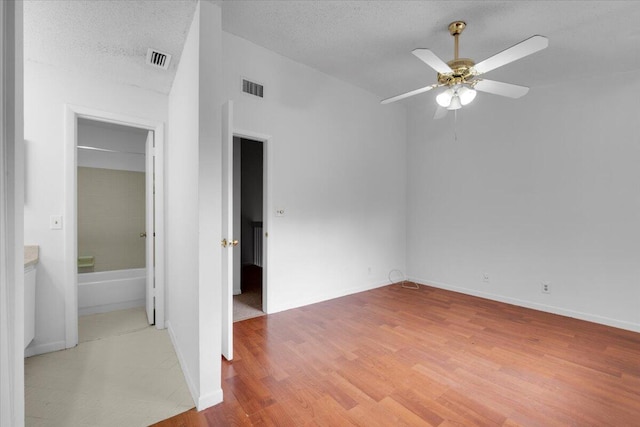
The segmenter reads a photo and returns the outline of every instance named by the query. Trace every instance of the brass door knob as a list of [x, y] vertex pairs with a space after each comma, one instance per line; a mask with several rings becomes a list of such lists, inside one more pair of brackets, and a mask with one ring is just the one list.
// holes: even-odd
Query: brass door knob
[[227, 247], [233, 247], [237, 246], [239, 242], [236, 238], [236, 240], [227, 240], [225, 237], [221, 242], [222, 247], [226, 248]]
[[146, 238], [147, 237], [147, 233], [145, 232], [143, 232], [138, 235], [142, 238]]

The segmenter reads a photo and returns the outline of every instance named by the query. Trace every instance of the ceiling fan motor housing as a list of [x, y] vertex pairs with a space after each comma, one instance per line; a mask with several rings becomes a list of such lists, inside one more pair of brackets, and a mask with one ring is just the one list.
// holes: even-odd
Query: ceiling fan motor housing
[[475, 64], [473, 60], [466, 58], [459, 58], [447, 62], [453, 72], [449, 73], [438, 73], [438, 83], [444, 85], [452, 86], [456, 84], [464, 83], [469, 79], [475, 76], [475, 73], [473, 68]]

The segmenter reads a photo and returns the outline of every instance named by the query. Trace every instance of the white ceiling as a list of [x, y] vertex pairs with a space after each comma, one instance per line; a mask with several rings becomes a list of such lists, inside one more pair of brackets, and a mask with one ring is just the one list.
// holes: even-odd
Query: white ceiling
[[[163, 0], [156, 1], [80, 0], [64, 1], [60, 0], [38, 1], [29, 0], [24, 2], [24, 33], [25, 59], [65, 70], [79, 71], [86, 74], [163, 93], [170, 91], [176, 68], [195, 10], [196, 0], [175, 1]], [[149, 67], [145, 62], [148, 47], [172, 54], [172, 61], [167, 71]]]
[[[546, 35], [550, 40], [550, 48], [487, 74], [488, 78], [535, 87], [587, 76], [604, 76], [603, 84], [623, 84], [623, 79], [612, 77], [612, 73], [640, 70], [640, 2], [631, 1], [279, 1], [222, 1], [224, 30], [367, 90], [383, 98], [435, 82], [435, 73], [409, 52], [416, 47], [429, 47], [446, 61], [453, 57], [453, 38], [448, 34], [447, 26], [453, 20], [465, 20], [468, 26], [461, 37], [460, 54], [477, 62], [534, 34]], [[28, 59], [67, 69], [74, 68], [126, 83], [168, 93], [195, 7], [194, 0], [176, 1], [57, 1], [26, 1], [25, 6], [25, 55]], [[174, 54], [174, 60], [168, 73], [144, 66], [147, 46]]]

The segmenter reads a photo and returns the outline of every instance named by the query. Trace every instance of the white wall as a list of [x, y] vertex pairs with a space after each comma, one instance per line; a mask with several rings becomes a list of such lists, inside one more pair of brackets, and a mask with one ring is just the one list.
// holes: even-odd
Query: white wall
[[84, 75], [54, 68], [47, 65], [25, 61], [25, 125], [26, 159], [25, 228], [25, 243], [40, 245], [40, 262], [38, 268], [36, 296], [36, 330], [35, 339], [27, 349], [27, 354], [32, 355], [65, 348], [65, 309], [64, 305], [65, 281], [64, 231], [49, 229], [49, 216], [62, 214], [65, 206], [64, 181], [64, 105], [68, 103], [98, 110], [163, 122], [167, 120], [167, 96], [138, 88], [95, 79]]
[[77, 149], [77, 158], [78, 166], [130, 171], [145, 172], [145, 154], [148, 131], [119, 125], [103, 123], [81, 118], [78, 122], [78, 146], [86, 146], [118, 151], [117, 153], [93, 150]]
[[194, 401], [200, 410], [222, 401], [221, 379], [221, 285], [220, 281], [221, 261], [220, 243], [221, 221], [221, 98], [218, 92], [219, 80], [217, 68], [220, 63], [220, 8], [216, 5], [204, 2], [198, 4], [169, 98], [169, 132], [166, 161], [166, 246], [168, 327]]
[[[463, 108], [455, 126], [451, 117], [440, 121], [431, 120], [435, 103], [432, 97], [420, 101], [427, 108], [413, 107], [409, 113], [408, 262], [410, 276], [420, 282], [629, 329], [640, 331], [640, 262], [640, 226], [638, 222], [640, 215], [640, 121], [637, 116], [640, 108], [638, 73], [632, 72], [605, 79], [625, 84], [602, 84], [602, 78], [574, 81], [565, 78], [561, 85], [532, 89], [526, 97], [516, 100], [480, 94], [468, 110]], [[541, 294], [541, 281], [550, 281], [552, 294]], [[483, 272], [489, 274], [489, 284], [482, 281]]]
[[199, 160], [198, 165], [199, 179], [198, 183], [199, 213], [199, 296], [198, 300], [199, 330], [200, 394], [196, 404], [199, 411], [222, 401], [221, 376], [222, 316], [222, 284], [221, 280], [222, 262], [221, 242], [222, 236], [222, 108], [224, 101], [222, 86], [222, 27], [220, 6], [211, 2], [205, 1], [200, 3], [200, 19], [199, 114]]
[[[376, 287], [385, 284], [390, 269], [405, 268], [406, 109], [401, 105], [380, 106], [378, 97], [313, 69], [290, 60], [229, 33], [223, 33], [224, 79], [227, 97], [234, 100], [234, 117], [236, 129], [270, 135], [272, 139], [267, 150], [271, 163], [268, 173], [270, 193], [269, 230], [269, 258], [267, 270], [268, 310], [274, 312]], [[260, 99], [241, 93], [240, 76], [264, 83], [265, 99]], [[285, 208], [285, 217], [274, 217], [275, 208]]]
[[24, 364], [23, 360], [24, 340], [24, 309], [23, 210], [23, 91], [22, 68], [23, 48], [23, 8], [21, 2], [3, 2], [0, 6], [0, 169], [0, 376], [0, 427], [19, 427], [24, 425]]
[[198, 315], [197, 310], [199, 261], [197, 256], [198, 250], [198, 127], [199, 120], [198, 109], [198, 45], [199, 8], [197, 6], [192, 26], [185, 43], [181, 58], [169, 97], [169, 109], [168, 140], [166, 145], [165, 176], [166, 180], [165, 195], [167, 210], [165, 218], [166, 224], [166, 279], [167, 325], [179, 355], [183, 370], [192, 394], [197, 399], [199, 384], [198, 341]]

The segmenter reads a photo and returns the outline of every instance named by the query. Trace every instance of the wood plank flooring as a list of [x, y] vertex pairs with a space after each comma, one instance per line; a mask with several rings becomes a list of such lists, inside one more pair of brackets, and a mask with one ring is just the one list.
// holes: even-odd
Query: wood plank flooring
[[424, 286], [415, 291], [393, 285], [276, 314], [239, 322], [234, 325], [235, 360], [230, 363], [223, 360], [223, 403], [199, 413], [193, 410], [156, 424], [163, 427], [192, 426], [510, 426], [640, 426], [640, 334]]

